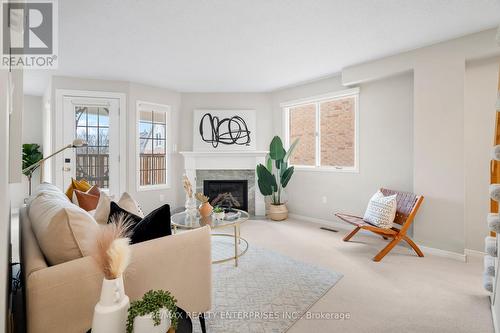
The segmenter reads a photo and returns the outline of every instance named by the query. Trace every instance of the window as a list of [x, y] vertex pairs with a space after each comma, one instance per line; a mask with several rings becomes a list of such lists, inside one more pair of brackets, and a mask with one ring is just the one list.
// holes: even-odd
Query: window
[[298, 138], [299, 143], [290, 159], [290, 163], [301, 169], [352, 171], [356, 172], [358, 168], [357, 126], [358, 122], [358, 103], [359, 89], [356, 88], [330, 94], [290, 102], [282, 104], [284, 112], [284, 122], [285, 144], [288, 146]]
[[142, 190], [164, 188], [168, 186], [168, 151], [167, 147], [169, 106], [142, 102], [137, 103], [138, 116], [138, 189]]
[[76, 149], [76, 170], [75, 177], [77, 180], [86, 179], [90, 184], [95, 185], [102, 189], [109, 189], [109, 110], [107, 107], [87, 106], [75, 106], [75, 113], [76, 138], [81, 139], [89, 145]]

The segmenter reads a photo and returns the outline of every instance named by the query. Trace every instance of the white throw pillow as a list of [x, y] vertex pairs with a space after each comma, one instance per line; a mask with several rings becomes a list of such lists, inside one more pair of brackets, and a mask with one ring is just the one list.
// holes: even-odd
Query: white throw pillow
[[393, 222], [395, 218], [397, 207], [396, 194], [388, 196], [384, 196], [384, 194], [380, 191], [379, 191], [373, 195], [369, 202], [363, 219], [367, 222], [381, 228], [388, 229], [393, 226]]
[[[101, 194], [97, 206], [93, 215], [98, 224], [107, 224], [110, 212], [110, 206], [112, 199], [111, 197], [101, 191]], [[136, 201], [132, 197], [128, 192], [124, 192], [121, 197], [117, 203], [121, 208], [129, 212], [142, 218], [144, 218], [144, 214]]]
[[32, 193], [32, 195], [28, 198], [27, 202], [28, 208], [33, 200], [39, 195], [43, 193], [44, 194], [49, 194], [60, 197], [61, 196], [65, 195], [58, 187], [49, 183], [41, 183]]
[[79, 258], [90, 254], [94, 235], [97, 224], [90, 214], [84, 210], [70, 202], [63, 192], [60, 196], [50, 192], [45, 193], [41, 192], [33, 200], [30, 204], [28, 213], [31, 221], [33, 231], [40, 247], [49, 264], [55, 265]]

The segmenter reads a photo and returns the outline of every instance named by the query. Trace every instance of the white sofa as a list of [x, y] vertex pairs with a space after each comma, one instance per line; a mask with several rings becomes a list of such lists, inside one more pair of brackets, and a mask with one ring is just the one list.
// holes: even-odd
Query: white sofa
[[[38, 244], [37, 239], [32, 229], [32, 224], [37, 223], [36, 219], [30, 220], [28, 213], [29, 208], [22, 208], [20, 215], [21, 233], [21, 258], [24, 282], [28, 333], [82, 333], [91, 328], [93, 310], [100, 294], [103, 276], [93, 258], [87, 256], [55, 265], [49, 266]], [[158, 289], [168, 290], [177, 298], [179, 306], [188, 312], [203, 313], [211, 309], [211, 260], [210, 227], [204, 227], [199, 229], [132, 245], [132, 261], [124, 275], [125, 291], [131, 300], [140, 298], [146, 291]]]

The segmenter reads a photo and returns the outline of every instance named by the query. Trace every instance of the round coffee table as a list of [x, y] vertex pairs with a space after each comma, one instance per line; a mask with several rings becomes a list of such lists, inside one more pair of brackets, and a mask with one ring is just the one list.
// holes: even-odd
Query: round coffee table
[[[202, 217], [198, 214], [195, 216], [189, 216], [185, 211], [171, 215], [171, 223], [175, 234], [178, 229], [196, 229], [208, 225], [213, 229], [233, 227], [233, 234], [219, 233], [212, 233], [212, 236], [219, 237], [230, 237], [234, 239], [234, 255], [223, 259], [212, 261], [213, 264], [226, 262], [234, 259], [235, 266], [238, 266], [238, 258], [246, 253], [248, 249], [248, 243], [240, 234], [240, 225], [249, 219], [249, 215], [246, 211], [234, 209], [232, 210], [240, 215], [233, 219], [225, 219], [219, 220], [215, 219], [213, 215], [206, 217]], [[239, 245], [242, 241], [244, 246], [243, 251], [239, 251]]]

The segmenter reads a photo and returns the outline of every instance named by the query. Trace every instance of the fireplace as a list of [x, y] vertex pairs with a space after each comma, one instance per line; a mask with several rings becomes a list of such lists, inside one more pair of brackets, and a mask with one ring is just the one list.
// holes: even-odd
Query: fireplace
[[213, 206], [218, 205], [224, 207], [237, 208], [248, 212], [248, 180], [203, 180], [203, 193], [210, 198], [210, 202]]

